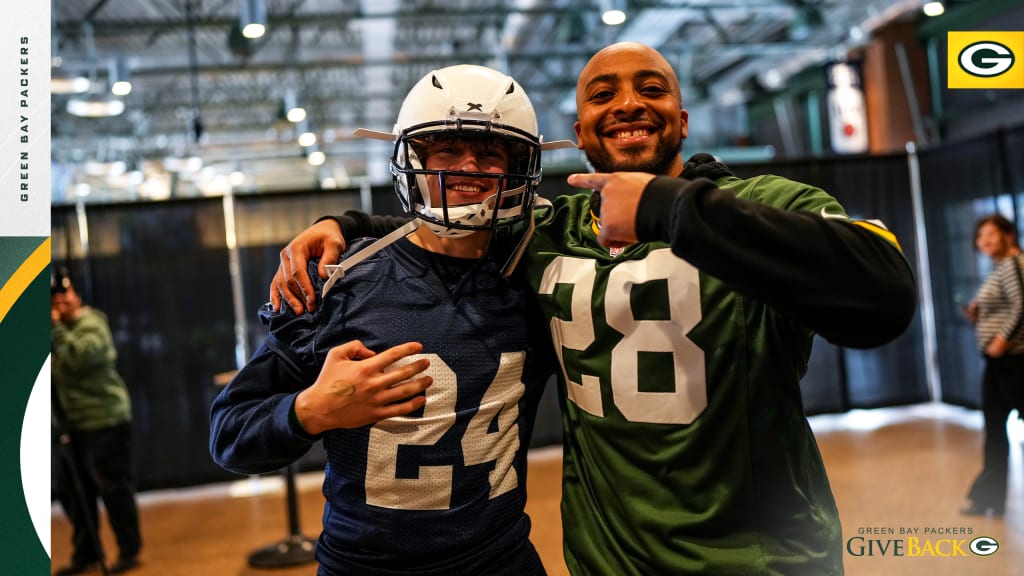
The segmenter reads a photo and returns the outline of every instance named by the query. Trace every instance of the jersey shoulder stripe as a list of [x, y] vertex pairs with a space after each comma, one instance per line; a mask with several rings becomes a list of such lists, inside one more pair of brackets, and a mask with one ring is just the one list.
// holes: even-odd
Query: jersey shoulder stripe
[[756, 201], [772, 206], [788, 210], [810, 211], [826, 219], [844, 220], [867, 230], [883, 239], [902, 253], [902, 248], [896, 237], [879, 219], [858, 219], [850, 218], [840, 203], [833, 197], [822, 189], [774, 175], [763, 175], [744, 180], [728, 177], [719, 180], [718, 184], [721, 188], [731, 190], [739, 197]]
[[867, 230], [882, 238], [894, 246], [902, 252], [902, 247], [894, 234], [890, 231], [879, 221], [865, 220], [855, 220], [850, 222]]

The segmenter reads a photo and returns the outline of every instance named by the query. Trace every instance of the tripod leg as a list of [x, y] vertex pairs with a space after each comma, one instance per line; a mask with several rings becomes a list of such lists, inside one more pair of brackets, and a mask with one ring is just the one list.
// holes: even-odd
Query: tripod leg
[[58, 447], [66, 472], [66, 477], [71, 480], [71, 488], [73, 493], [92, 544], [97, 553], [97, 558], [104, 576], [110, 576], [103, 556], [102, 547], [96, 527], [98, 526], [98, 519], [93, 517], [90, 504], [87, 499], [80, 475], [70, 447], [70, 442], [66, 434], [62, 434], [58, 443]]

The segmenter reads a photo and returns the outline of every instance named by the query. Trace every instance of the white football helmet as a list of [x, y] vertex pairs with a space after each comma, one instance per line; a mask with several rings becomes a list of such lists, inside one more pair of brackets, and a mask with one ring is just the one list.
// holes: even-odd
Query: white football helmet
[[[534, 109], [524, 89], [510, 77], [490, 68], [473, 65], [457, 65], [432, 71], [420, 80], [409, 92], [401, 108], [393, 133], [396, 144], [390, 165], [397, 193], [406, 211], [423, 221], [434, 233], [444, 237], [456, 237], [511, 224], [530, 216], [536, 197], [536, 188], [541, 179], [540, 156], [541, 146]], [[496, 141], [507, 148], [509, 162], [508, 171], [503, 174], [424, 169], [422, 154], [423, 144], [439, 136], [483, 140], [488, 144]], [[448, 206], [444, 180], [454, 175], [497, 180], [497, 192], [478, 204]], [[436, 177], [440, 184], [441, 206], [432, 205], [426, 179], [427, 175]]]

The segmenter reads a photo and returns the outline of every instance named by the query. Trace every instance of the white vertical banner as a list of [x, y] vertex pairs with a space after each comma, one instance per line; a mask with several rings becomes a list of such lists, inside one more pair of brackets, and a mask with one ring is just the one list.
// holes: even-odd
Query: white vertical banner
[[4, 32], [0, 37], [0, 236], [49, 236], [50, 178], [50, 1], [32, 1], [0, 0], [5, 21]]
[[868, 135], [865, 102], [861, 70], [858, 62], [830, 62], [825, 64], [825, 71], [828, 85], [827, 102], [830, 142], [833, 151], [838, 154], [859, 154], [868, 152]]
[[51, 0], [0, 0], [4, 28], [0, 38], [0, 363], [4, 368], [4, 383], [0, 397], [0, 510], [5, 526], [5, 537], [0, 544], [4, 574], [49, 574], [51, 474], [50, 371], [48, 358], [50, 341], [49, 300], [46, 289], [50, 261], [51, 141], [50, 130]]

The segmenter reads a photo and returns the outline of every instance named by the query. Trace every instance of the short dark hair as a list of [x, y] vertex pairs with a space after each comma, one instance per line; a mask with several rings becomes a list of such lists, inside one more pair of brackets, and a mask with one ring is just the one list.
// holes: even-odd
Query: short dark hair
[[1004, 235], [1013, 237], [1016, 243], [1017, 232], [1015, 224], [1005, 217], [1000, 214], [993, 214], [980, 218], [976, 224], [975, 229], [975, 237], [976, 239], [982, 227], [988, 224], [992, 224]]
[[51, 270], [51, 296], [65, 293], [68, 289], [74, 287], [67, 269], [63, 267], [56, 267]]

